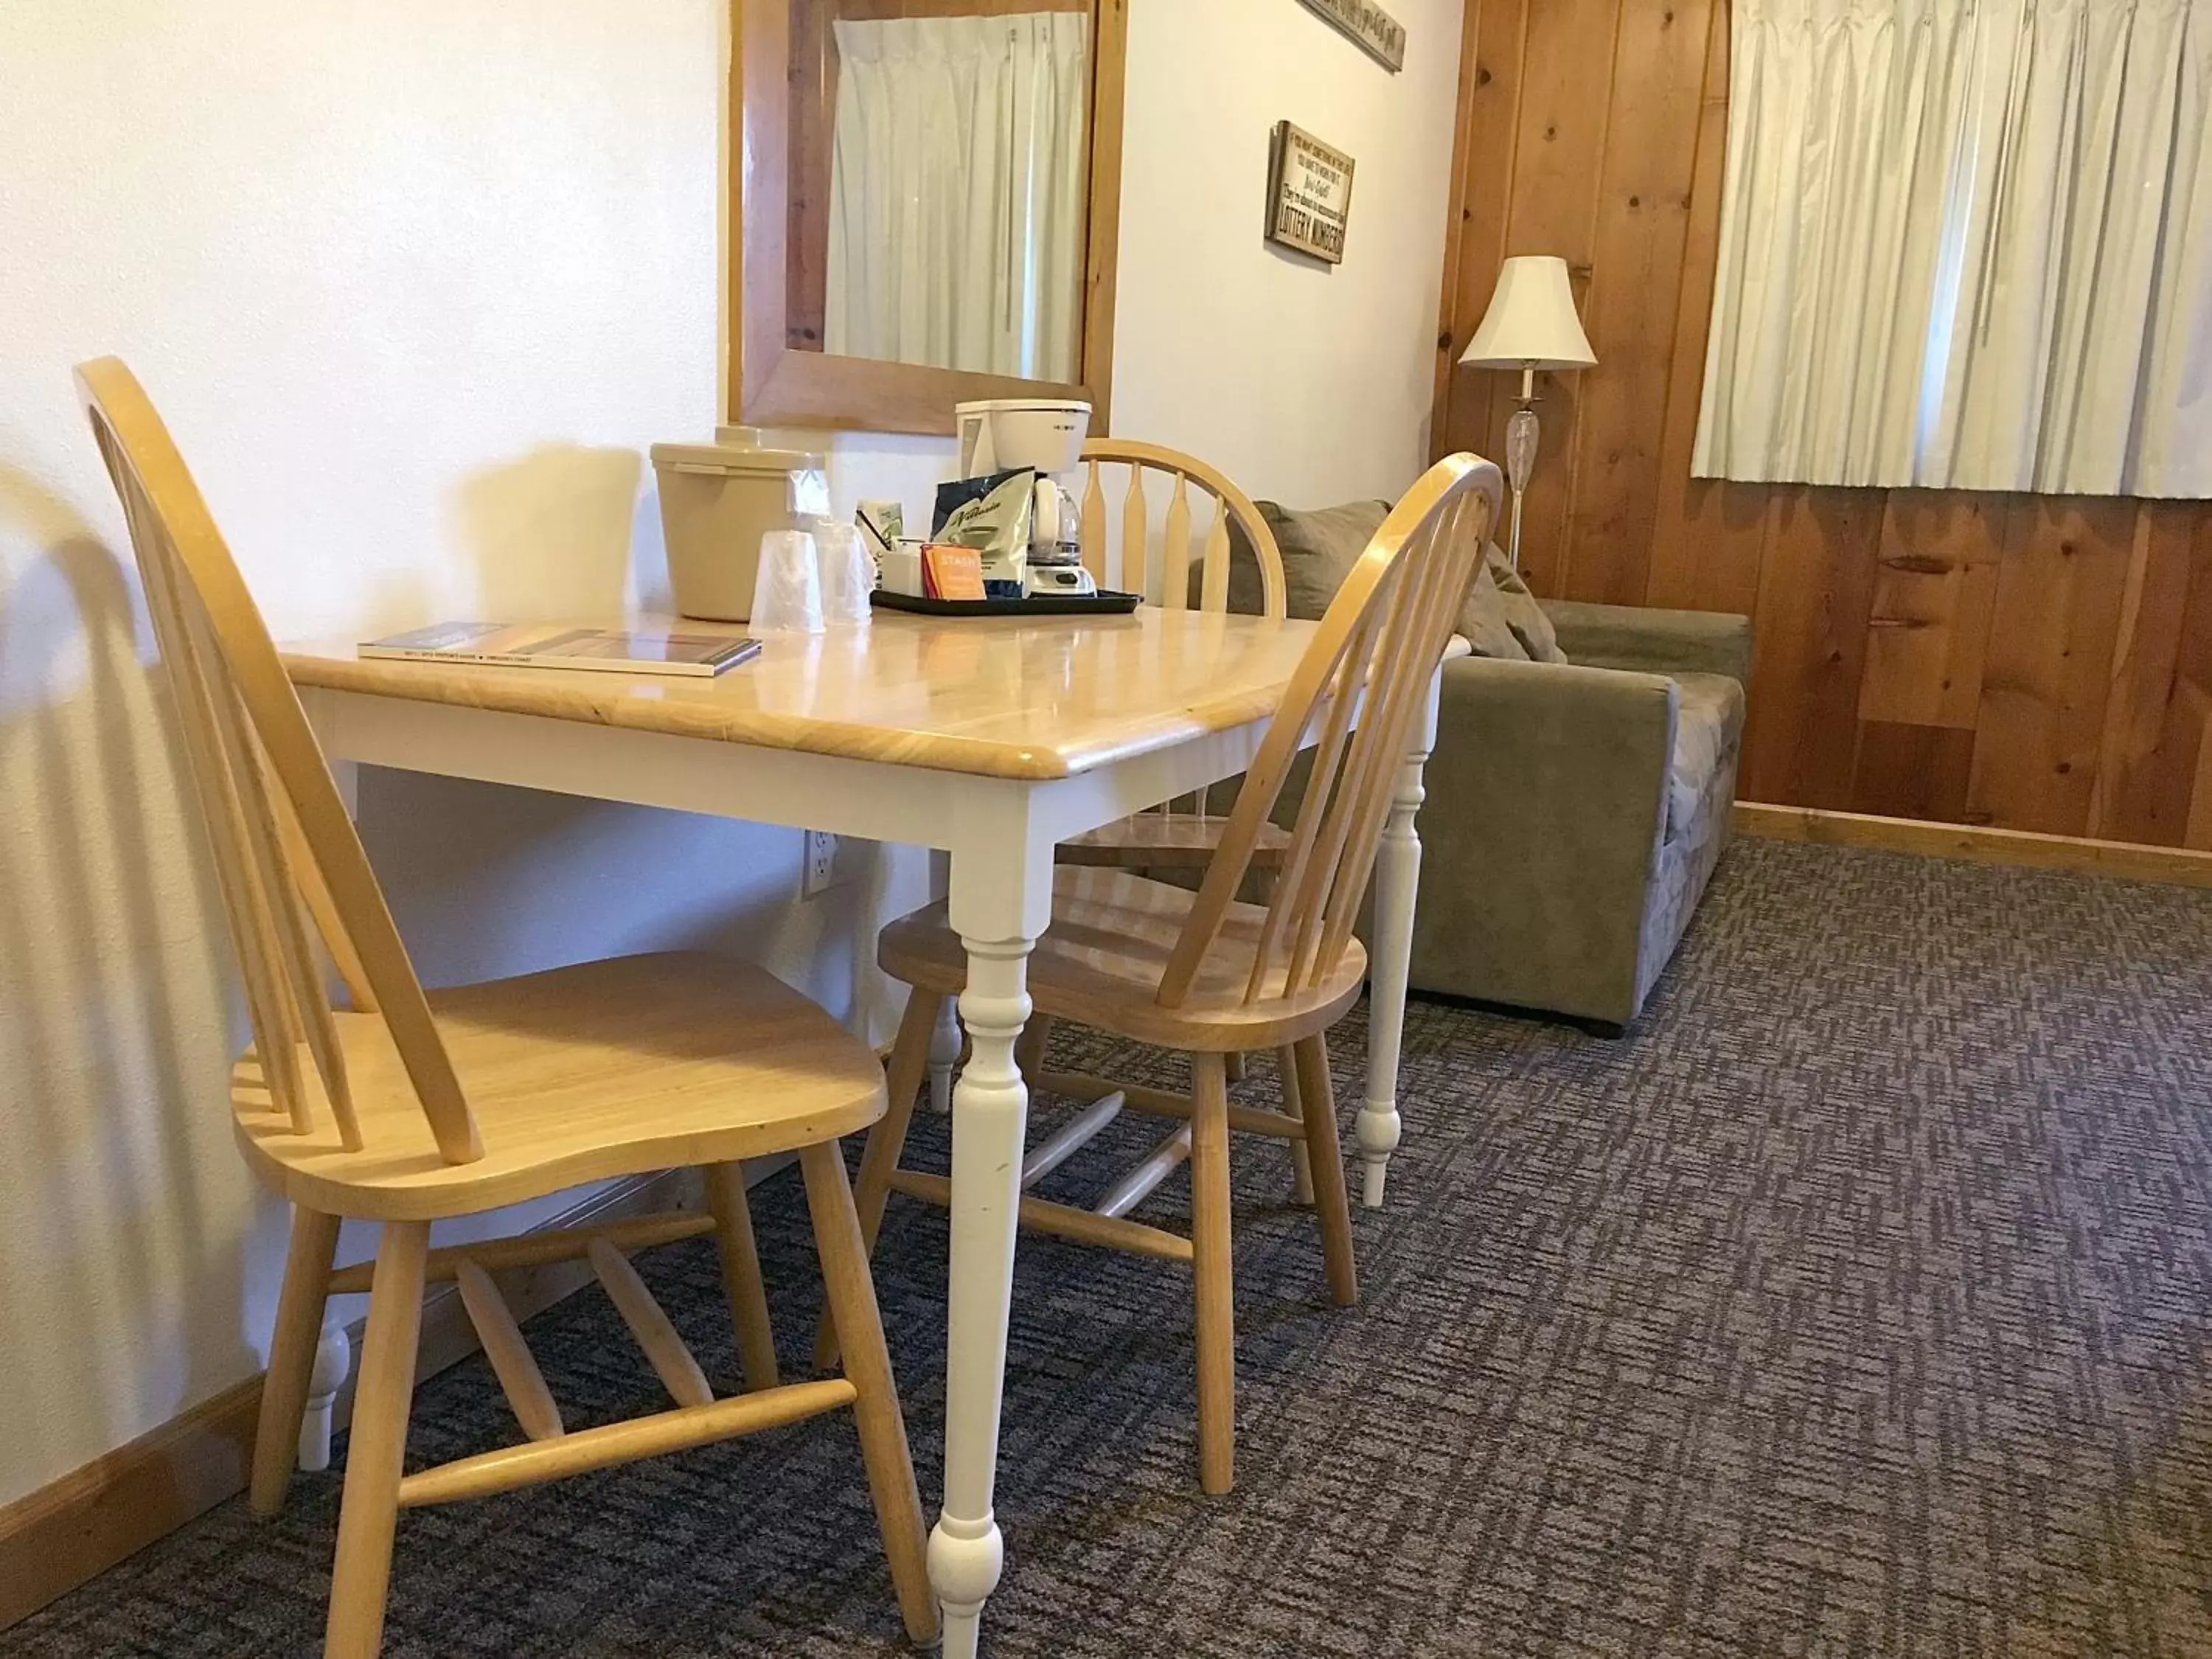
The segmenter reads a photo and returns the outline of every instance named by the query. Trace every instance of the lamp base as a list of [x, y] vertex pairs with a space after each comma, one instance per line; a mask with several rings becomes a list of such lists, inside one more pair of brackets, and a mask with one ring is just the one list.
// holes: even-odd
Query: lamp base
[[1522, 495], [1532, 474], [1540, 438], [1540, 422], [1532, 405], [1534, 399], [1525, 395], [1521, 405], [1510, 417], [1506, 431], [1506, 470], [1512, 493], [1511, 527], [1509, 563], [1516, 573], [1519, 566]]

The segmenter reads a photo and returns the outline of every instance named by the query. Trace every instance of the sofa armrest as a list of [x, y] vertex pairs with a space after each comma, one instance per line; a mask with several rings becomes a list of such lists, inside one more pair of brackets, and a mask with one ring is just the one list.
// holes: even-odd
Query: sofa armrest
[[[1621, 845], [1649, 855], [1644, 845], [1662, 825], [1680, 698], [1680, 689], [1664, 675], [1472, 656], [1445, 662], [1442, 668], [1435, 749], [1425, 769], [1426, 802], [1420, 817], [1425, 838], [1432, 822], [1447, 833], [1479, 817], [1486, 826], [1575, 835], [1617, 832], [1626, 819], [1639, 823]], [[1309, 781], [1310, 750], [1295, 759], [1272, 815], [1282, 828], [1293, 826]], [[1217, 786], [1209, 808], [1227, 816], [1242, 777]], [[1603, 822], [1578, 830], [1573, 821], [1592, 814]]]
[[1725, 675], [1747, 685], [1751, 669], [1752, 638], [1750, 618], [1736, 614], [1613, 605], [1547, 599], [1541, 606], [1555, 624], [1559, 645], [1575, 665], [1654, 673], [1705, 672]]
[[[1592, 666], [1468, 658], [1444, 665], [1436, 745], [1446, 790], [1479, 788], [1480, 816], [1577, 836], [1578, 822], [1600, 833], [1637, 823], [1623, 846], [1645, 861], [1663, 812], [1680, 697], [1679, 688], [1665, 676]], [[1460, 809], [1441, 806], [1433, 775], [1424, 818], [1448, 819]]]
[[1419, 831], [1425, 848], [1414, 939], [1413, 985], [1621, 1022], [1634, 1010], [1638, 936], [1664, 837], [1668, 781], [1679, 710], [1680, 688], [1664, 676], [1583, 666], [1468, 658], [1444, 666], [1436, 746], [1426, 767]]

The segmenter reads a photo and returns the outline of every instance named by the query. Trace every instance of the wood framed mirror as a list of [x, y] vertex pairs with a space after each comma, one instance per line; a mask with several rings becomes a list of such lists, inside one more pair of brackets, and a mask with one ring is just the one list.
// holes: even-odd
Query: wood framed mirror
[[1106, 432], [1112, 362], [1127, 0], [732, 0], [729, 410], [731, 421], [757, 427], [805, 426], [950, 434], [956, 402], [996, 398], [1082, 398], [1092, 404], [1091, 433]]

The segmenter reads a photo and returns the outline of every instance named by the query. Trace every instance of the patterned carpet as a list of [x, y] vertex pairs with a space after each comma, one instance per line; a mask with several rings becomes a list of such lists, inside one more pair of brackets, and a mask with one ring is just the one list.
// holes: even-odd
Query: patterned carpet
[[[1000, 1501], [1011, 1565], [987, 1626], [994, 1655], [1164, 1659], [1169, 1656], [2184, 1656], [2212, 1650], [2212, 894], [1753, 842], [1733, 849], [1679, 962], [1628, 1040], [1435, 1005], [1413, 1011], [1403, 1085], [1409, 1128], [1384, 1212], [1357, 1213], [1363, 1305], [1326, 1306], [1310, 1217], [1288, 1206], [1282, 1149], [1239, 1144], [1240, 1486], [1210, 1501], [1195, 1489], [1188, 1301], [1178, 1269], [1036, 1241], [1018, 1271]], [[825, 1656], [898, 1650], [897, 1626], [848, 1422], [835, 1417], [724, 1448], [402, 1520], [389, 1652], [394, 1656]], [[295, 1656], [317, 1651], [339, 1482], [303, 1477], [284, 1519], [257, 1527], [234, 1502], [0, 1638], [4, 1656]], [[939, 1486], [943, 1222], [896, 1200], [880, 1274], [926, 1496]], [[573, 1424], [652, 1407], [656, 1391], [604, 1297], [588, 1291], [533, 1322], [532, 1340]], [[778, 1176], [755, 1195], [781, 1335], [797, 1365], [816, 1299], [796, 1179]], [[444, 1458], [513, 1436], [480, 1362], [421, 1391], [412, 1456]], [[692, 1243], [646, 1258], [646, 1272], [720, 1382], [732, 1375], [710, 1249]], [[1170, 1076], [1155, 1059], [1075, 1038], [1066, 1048], [1144, 1077]], [[1349, 1030], [1336, 1058], [1341, 1097], [1352, 1099], [1362, 1047]], [[1051, 1184], [1079, 1195], [1101, 1178], [1080, 1158]]]

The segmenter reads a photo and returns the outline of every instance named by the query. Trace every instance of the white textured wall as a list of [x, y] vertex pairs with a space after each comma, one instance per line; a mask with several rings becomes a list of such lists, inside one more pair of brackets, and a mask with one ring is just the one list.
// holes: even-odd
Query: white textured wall
[[[556, 614], [607, 609], [665, 583], [647, 445], [709, 432], [718, 415], [718, 167], [724, 0], [315, 1], [12, 0], [0, 9], [0, 1503], [52, 1479], [249, 1374], [258, 1364], [281, 1259], [283, 1216], [255, 1191], [229, 1141], [222, 1084], [231, 1008], [228, 951], [133, 632], [121, 521], [74, 400], [70, 364], [106, 350], [131, 361], [164, 410], [276, 633], [353, 635], [458, 613]], [[881, 1031], [881, 997], [854, 994], [871, 930], [861, 885], [798, 904], [796, 834], [373, 772], [361, 780], [362, 827], [426, 977], [507, 973], [617, 949], [699, 942], [748, 953]], [[927, 863], [910, 852], [872, 875], [899, 905], [922, 894]]]
[[[1117, 318], [1115, 430], [1189, 449], [1220, 465], [1251, 494], [1308, 507], [1401, 492], [1425, 464], [1463, 0], [1389, 0], [1408, 35], [1406, 69], [1395, 76], [1295, 0], [1133, 0]], [[1356, 161], [1345, 261], [1331, 268], [1262, 240], [1269, 135], [1286, 118]]]
[[[140, 648], [120, 520], [72, 397], [70, 363], [109, 350], [131, 362], [165, 412], [277, 633], [352, 635], [465, 612], [570, 614], [659, 594], [665, 581], [646, 446], [709, 430], [717, 416], [719, 119], [726, 0], [9, 0], [0, 7], [0, 1504], [53, 1479], [250, 1374], [258, 1364], [281, 1261], [283, 1216], [254, 1189], [229, 1142], [221, 1081], [235, 1015], [221, 929]], [[1207, 453], [1261, 492], [1308, 502], [1400, 489], [1419, 468], [1449, 138], [1458, 0], [1401, 0], [1414, 66], [1392, 78], [1288, 0], [1135, 0], [1115, 427]], [[899, 853], [858, 887], [799, 905], [794, 835], [373, 771], [361, 781], [362, 829], [427, 978], [512, 972], [611, 950], [698, 941], [750, 954], [882, 1036], [886, 1000], [866, 964], [875, 915], [914, 902], [927, 881], [919, 854]], [[1359, 157], [1350, 258], [1334, 274], [1284, 261], [1258, 241], [1267, 125], [1285, 114]], [[832, 461], [835, 493], [924, 498], [948, 451], [927, 440], [842, 437]]]

